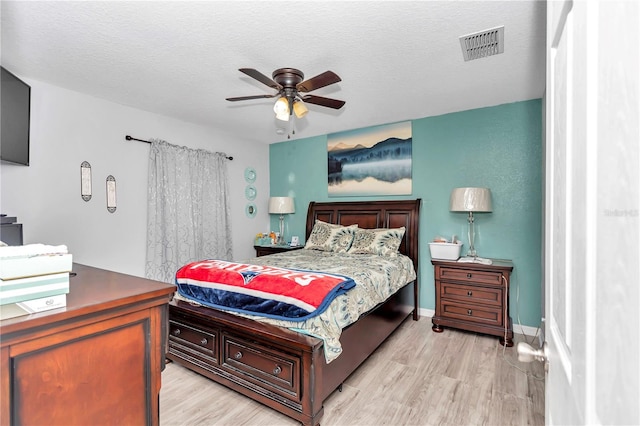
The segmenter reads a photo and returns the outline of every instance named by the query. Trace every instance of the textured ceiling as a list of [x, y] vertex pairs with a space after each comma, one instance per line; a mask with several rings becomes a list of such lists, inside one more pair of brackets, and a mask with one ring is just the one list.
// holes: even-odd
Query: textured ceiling
[[[295, 121], [297, 132], [293, 139], [542, 97], [545, 83], [545, 2], [539, 1], [381, 1], [334, 2], [314, 1], [206, 2], [184, 1], [79, 1], [1, 1], [2, 65], [17, 75], [46, 82], [122, 104], [226, 131], [236, 139], [271, 143], [287, 139], [275, 131], [284, 123], [276, 120], [272, 111], [273, 98], [230, 103], [226, 97], [271, 94], [275, 91], [239, 72], [238, 68], [254, 68], [270, 77], [276, 68], [291, 67], [303, 70], [307, 79], [330, 69], [342, 77], [342, 82], [311, 92], [316, 95], [345, 100], [346, 104], [340, 111], [308, 104], [309, 114]], [[458, 37], [502, 25], [506, 28], [504, 54], [464, 62]]]

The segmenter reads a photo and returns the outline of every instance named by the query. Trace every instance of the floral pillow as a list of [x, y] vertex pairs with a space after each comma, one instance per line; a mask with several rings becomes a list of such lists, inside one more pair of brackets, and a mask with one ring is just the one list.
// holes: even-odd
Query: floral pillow
[[342, 253], [346, 252], [351, 246], [358, 225], [343, 226], [328, 223], [317, 220], [305, 245], [305, 249], [309, 249]]
[[400, 228], [380, 229], [357, 229], [353, 242], [347, 253], [360, 254], [375, 254], [385, 256], [393, 257], [397, 256], [399, 248], [405, 232], [405, 227]]

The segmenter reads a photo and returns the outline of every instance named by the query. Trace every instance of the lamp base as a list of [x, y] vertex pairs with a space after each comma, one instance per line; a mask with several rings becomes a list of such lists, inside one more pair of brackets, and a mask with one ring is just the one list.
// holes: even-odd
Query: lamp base
[[279, 232], [280, 230], [277, 240], [277, 244], [280, 245], [285, 245], [284, 230], [284, 215], [281, 214], [279, 218]]
[[477, 255], [474, 244], [475, 237], [474, 222], [473, 212], [469, 211], [468, 220], [468, 229], [469, 249], [466, 256], [471, 257], [476, 257]]

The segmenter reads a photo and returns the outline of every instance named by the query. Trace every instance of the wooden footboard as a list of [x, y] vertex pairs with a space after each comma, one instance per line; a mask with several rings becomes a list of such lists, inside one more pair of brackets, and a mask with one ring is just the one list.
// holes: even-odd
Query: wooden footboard
[[169, 351], [167, 358], [270, 407], [307, 425], [317, 425], [322, 414], [322, 369], [325, 365], [322, 341], [284, 328], [268, 325], [204, 307], [198, 307], [179, 300], [173, 300], [170, 305]]
[[167, 358], [203, 375], [307, 425], [318, 425], [323, 413], [323, 402], [352, 372], [356, 370], [397, 327], [413, 313], [413, 309], [399, 302], [401, 297], [409, 297], [413, 291], [414, 284], [408, 284], [394, 297], [343, 331], [342, 337], [343, 353], [331, 363], [326, 363], [322, 340], [283, 328], [261, 323], [204, 307], [195, 306], [180, 300], [172, 301], [169, 308], [169, 350]]

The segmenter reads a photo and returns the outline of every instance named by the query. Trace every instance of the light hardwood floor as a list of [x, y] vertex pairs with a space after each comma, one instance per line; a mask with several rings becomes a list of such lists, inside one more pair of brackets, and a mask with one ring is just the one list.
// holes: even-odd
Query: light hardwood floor
[[[544, 425], [544, 374], [541, 363], [522, 364], [517, 361], [515, 347], [503, 349], [495, 337], [447, 329], [442, 333], [432, 333], [430, 317], [422, 317], [418, 322], [408, 320], [355, 372], [345, 381], [342, 392], [335, 391], [324, 403], [325, 412], [321, 420], [323, 426], [348, 425]], [[177, 425], [297, 425], [295, 421], [201, 376], [175, 363], [167, 364], [162, 376], [162, 387], [160, 395], [160, 422], [162, 426]], [[514, 342], [531, 341], [532, 337], [515, 334]]]

